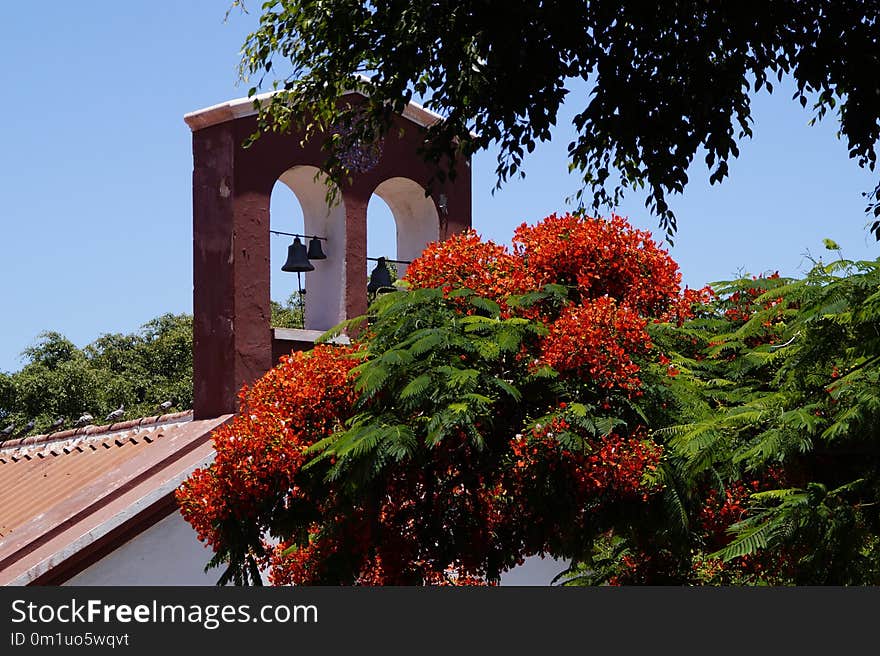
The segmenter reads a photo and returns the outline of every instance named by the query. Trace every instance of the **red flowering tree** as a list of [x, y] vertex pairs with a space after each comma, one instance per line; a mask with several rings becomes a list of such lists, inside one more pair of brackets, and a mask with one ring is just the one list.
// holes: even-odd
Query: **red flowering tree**
[[407, 269], [406, 290], [382, 295], [371, 307], [367, 323], [352, 347], [319, 346], [310, 352], [291, 355], [241, 395], [241, 412], [215, 435], [217, 458], [213, 465], [194, 474], [177, 492], [183, 515], [216, 550], [215, 565], [228, 564], [224, 580], [258, 582], [261, 569], [277, 584], [486, 584], [533, 554], [543, 553], [580, 562], [590, 560], [599, 541], [637, 535], [655, 506], [662, 505], [664, 447], [650, 437], [647, 425], [664, 414], [659, 390], [671, 376], [648, 332], [654, 321], [683, 321], [697, 297], [682, 293], [677, 265], [649, 236], [617, 217], [605, 221], [566, 214], [516, 229], [513, 251], [480, 239], [471, 231], [432, 245]]

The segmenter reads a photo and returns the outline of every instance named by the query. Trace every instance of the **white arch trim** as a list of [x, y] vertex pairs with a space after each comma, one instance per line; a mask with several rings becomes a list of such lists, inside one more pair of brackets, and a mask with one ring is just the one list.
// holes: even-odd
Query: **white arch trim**
[[[326, 331], [345, 319], [345, 297], [344, 292], [346, 284], [345, 256], [346, 236], [346, 213], [341, 194], [337, 191], [335, 204], [331, 206], [327, 201], [327, 193], [332, 184], [324, 173], [314, 166], [295, 166], [283, 173], [279, 178], [296, 196], [301, 206], [303, 213], [305, 235], [327, 237], [321, 244], [328, 259], [313, 261], [314, 271], [305, 272], [305, 329]], [[308, 246], [308, 238], [303, 242]]]
[[[433, 199], [425, 194], [425, 189], [415, 181], [402, 177], [394, 177], [386, 180], [376, 187], [374, 194], [380, 197], [388, 206], [394, 218], [396, 226], [397, 259], [411, 261], [420, 256], [427, 244], [439, 240], [439, 216]], [[406, 265], [398, 265], [398, 273], [401, 277], [406, 271]]]

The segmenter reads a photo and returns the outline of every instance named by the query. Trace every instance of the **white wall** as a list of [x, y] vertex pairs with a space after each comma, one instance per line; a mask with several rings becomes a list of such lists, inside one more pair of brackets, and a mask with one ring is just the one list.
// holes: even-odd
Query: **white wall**
[[569, 567], [567, 562], [549, 557], [532, 556], [525, 559], [524, 563], [503, 574], [500, 581], [500, 586], [549, 586], [554, 577]]
[[[210, 548], [199, 542], [193, 529], [182, 517], [178, 511], [162, 520], [75, 576], [63, 585], [126, 586], [152, 585], [213, 586], [223, 571], [222, 567], [212, 569], [206, 574], [202, 571], [214, 553]], [[502, 575], [501, 586], [548, 586], [554, 577], [568, 566], [565, 561], [534, 556], [526, 559], [525, 563]]]
[[213, 586], [223, 572], [223, 568], [215, 568], [204, 574], [204, 567], [213, 555], [213, 551], [197, 539], [195, 531], [182, 517], [179, 512], [175, 512], [140, 534], [72, 578], [64, 585], [127, 586], [150, 585], [168, 585]]

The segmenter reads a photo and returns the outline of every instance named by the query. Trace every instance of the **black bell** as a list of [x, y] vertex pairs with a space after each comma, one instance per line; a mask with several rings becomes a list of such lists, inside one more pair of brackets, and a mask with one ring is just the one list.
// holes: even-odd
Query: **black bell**
[[289, 272], [297, 272], [314, 271], [314, 266], [309, 261], [305, 246], [297, 236], [288, 248], [288, 255], [287, 260], [282, 267], [282, 271]]
[[322, 249], [321, 240], [314, 236], [309, 243], [307, 256], [309, 260], [322, 260], [327, 258]]
[[384, 256], [377, 259], [377, 264], [370, 276], [370, 280], [367, 286], [367, 291], [372, 294], [382, 291], [393, 291], [393, 284], [390, 272], [388, 268]]

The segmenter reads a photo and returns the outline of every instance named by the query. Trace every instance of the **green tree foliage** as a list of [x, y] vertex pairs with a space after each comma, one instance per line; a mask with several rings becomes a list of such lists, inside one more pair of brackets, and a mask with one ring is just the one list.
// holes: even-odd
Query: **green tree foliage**
[[880, 580], [880, 349], [880, 261], [856, 262], [840, 259], [827, 264], [817, 263], [803, 279], [785, 279], [776, 275], [741, 279], [715, 285], [717, 297], [700, 315], [681, 326], [654, 324], [654, 340], [667, 354], [671, 375], [666, 382], [670, 426], [654, 430], [654, 439], [666, 445], [667, 511], [662, 522], [676, 531], [646, 526], [644, 541], [609, 536], [596, 552], [595, 561], [583, 564], [570, 582], [651, 582], [876, 585]]
[[[522, 173], [524, 155], [549, 138], [571, 79], [580, 78], [594, 86], [588, 99], [576, 100], [583, 108], [574, 119], [577, 137], [567, 146], [572, 167], [581, 173], [584, 184], [579, 197], [597, 207], [616, 203], [626, 190], [647, 188], [646, 202], [669, 235], [675, 232], [676, 221], [666, 195], [684, 190], [694, 157], [704, 157], [712, 184], [723, 180], [744, 139], [752, 136], [751, 98], [789, 76], [796, 85], [795, 100], [812, 111], [814, 122], [834, 110], [850, 154], [861, 166], [874, 170], [880, 125], [880, 99], [875, 74], [880, 67], [880, 4], [876, 0], [748, 3], [665, 2], [652, 3], [573, 0], [555, 3], [415, 0], [385, 2], [276, 0], [263, 3], [259, 27], [245, 40], [241, 68], [243, 78], [257, 78], [250, 94], [267, 87], [279, 90], [262, 112], [261, 130], [285, 130], [295, 123], [309, 134], [327, 134], [328, 174], [339, 181], [347, 175], [344, 152], [357, 143], [375, 143], [388, 129], [391, 114], [416, 97], [447, 120], [432, 127], [425, 157], [443, 164], [454, 153], [468, 154], [498, 144], [498, 183]], [[370, 96], [363, 106], [340, 106], [337, 98], [347, 90], [360, 90]], [[880, 218], [880, 185], [869, 194], [869, 211]], [[880, 219], [871, 228], [880, 237]]]
[[271, 322], [272, 327], [283, 328], [303, 328], [304, 324], [304, 297], [297, 291], [290, 295], [285, 303], [282, 303], [274, 300], [270, 300]]
[[157, 404], [170, 400], [176, 409], [190, 408], [192, 403], [192, 316], [166, 314], [149, 321], [135, 334], [105, 334], [81, 350], [58, 332], [44, 332], [23, 354], [24, 366], [16, 373], [0, 373], [0, 421], [5, 426], [13, 422], [21, 431], [31, 419], [36, 423], [30, 433], [45, 432], [59, 418], [65, 418], [65, 429], [85, 412], [92, 414], [96, 423], [100, 423], [108, 413], [121, 405], [125, 406], [125, 419], [162, 413]]

